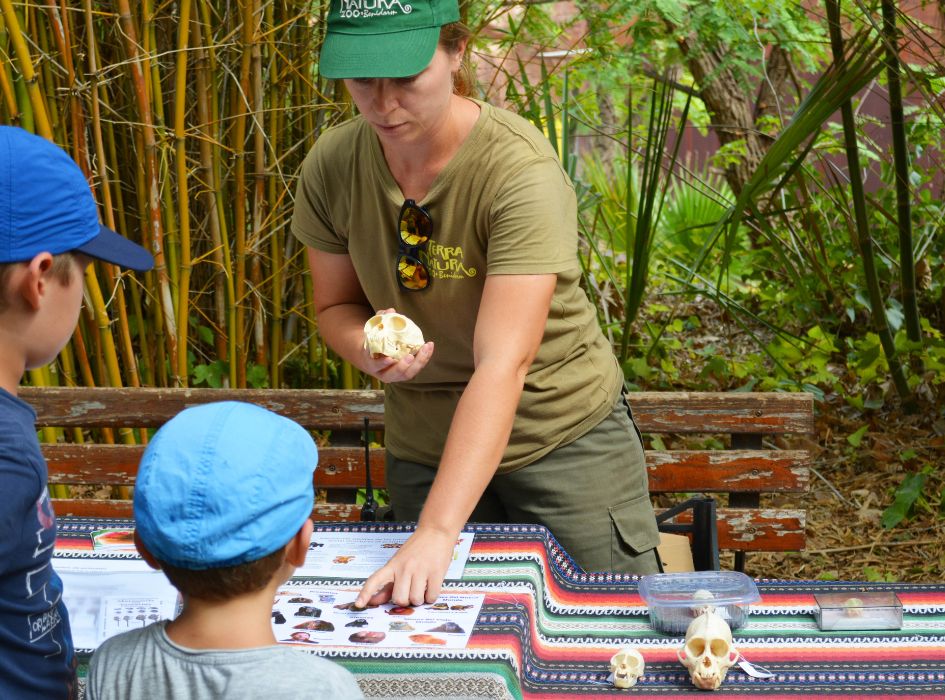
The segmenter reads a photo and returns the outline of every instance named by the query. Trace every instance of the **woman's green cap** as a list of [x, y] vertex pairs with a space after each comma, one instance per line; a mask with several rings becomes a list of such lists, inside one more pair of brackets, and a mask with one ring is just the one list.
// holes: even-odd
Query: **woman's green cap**
[[415, 75], [423, 71], [430, 63], [437, 47], [441, 26], [459, 21], [459, 9], [457, 0], [331, 0], [326, 37], [321, 50], [319, 68], [321, 76], [332, 79], [355, 78], [395, 78]]

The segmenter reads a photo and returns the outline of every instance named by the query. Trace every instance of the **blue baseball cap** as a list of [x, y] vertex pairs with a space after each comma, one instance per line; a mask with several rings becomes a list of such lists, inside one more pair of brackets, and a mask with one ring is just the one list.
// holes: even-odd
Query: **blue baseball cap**
[[134, 512], [137, 532], [143, 544], [159, 561], [187, 570], [201, 570], [232, 566], [257, 560], [285, 546], [309, 518], [314, 504], [313, 474], [317, 463], [317, 448], [310, 434], [295, 422], [256, 405], [242, 402], [229, 401], [198, 405], [182, 411], [157, 431], [141, 459], [134, 495]]
[[96, 205], [87, 181], [77, 164], [57, 145], [18, 127], [0, 126], [0, 263], [26, 262], [42, 252], [58, 254], [74, 251], [132, 270], [145, 271], [153, 267], [154, 259], [146, 249], [100, 224]]

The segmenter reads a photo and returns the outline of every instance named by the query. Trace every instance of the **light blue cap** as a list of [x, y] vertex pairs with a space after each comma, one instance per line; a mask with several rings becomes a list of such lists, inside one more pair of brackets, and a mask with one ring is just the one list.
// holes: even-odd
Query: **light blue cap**
[[200, 570], [232, 566], [257, 560], [285, 546], [310, 516], [314, 502], [313, 476], [317, 461], [317, 448], [310, 434], [294, 421], [253, 404], [231, 401], [200, 405], [185, 409], [157, 431], [142, 457], [134, 493], [134, 512], [137, 531], [144, 545], [160, 561], [183, 569]]

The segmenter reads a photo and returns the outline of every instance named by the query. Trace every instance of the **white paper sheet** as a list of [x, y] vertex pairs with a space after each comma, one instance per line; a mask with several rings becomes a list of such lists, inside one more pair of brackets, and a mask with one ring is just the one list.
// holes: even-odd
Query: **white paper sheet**
[[77, 649], [95, 649], [108, 638], [131, 629], [139, 628], [161, 619], [173, 619], [178, 614], [178, 593], [161, 573], [150, 569], [143, 561], [137, 562], [145, 567], [143, 571], [130, 570], [135, 560], [55, 559], [53, 565], [63, 582], [63, 597], [69, 614], [74, 644]]
[[[389, 560], [409, 537], [411, 533], [315, 532], [311, 541], [305, 564], [296, 571], [295, 577], [363, 579], [368, 577]], [[445, 576], [446, 579], [461, 579], [474, 537], [473, 533], [462, 532], [459, 536], [455, 545], [452, 560]]]

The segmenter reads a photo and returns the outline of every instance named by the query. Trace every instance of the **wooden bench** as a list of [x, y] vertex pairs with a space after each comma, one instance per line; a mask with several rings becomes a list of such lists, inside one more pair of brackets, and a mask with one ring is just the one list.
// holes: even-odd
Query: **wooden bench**
[[[809, 486], [809, 453], [802, 449], [778, 449], [769, 443], [786, 435], [814, 433], [813, 400], [810, 394], [642, 392], [628, 395], [638, 426], [645, 435], [660, 435], [664, 442], [697, 439], [702, 434], [727, 441], [726, 449], [648, 449], [646, 454], [651, 494], [727, 494], [717, 511], [719, 549], [735, 551], [735, 568], [742, 570], [746, 551], [800, 551], [805, 545], [805, 511], [801, 508], [785, 508], [761, 503], [764, 494], [805, 493]], [[315, 503], [313, 517], [317, 520], [357, 520], [361, 514], [353, 494], [365, 485], [365, 451], [361, 437], [366, 417], [376, 436], [384, 428], [383, 397], [380, 391], [321, 390], [38, 388], [23, 387], [19, 395], [37, 409], [37, 427], [55, 427], [74, 440], [79, 433], [86, 442], [61, 442], [43, 445], [51, 485], [109, 485], [129, 496], [143, 447], [133, 443], [147, 437], [142, 428], [156, 428], [188, 406], [218, 400], [241, 400], [256, 403], [292, 419], [318, 434], [320, 450], [314, 485], [327, 500]], [[131, 517], [131, 499], [53, 498], [55, 512], [62, 516]], [[370, 464], [373, 487], [384, 488], [384, 448], [370, 447]], [[101, 444], [103, 439], [123, 444]]]

